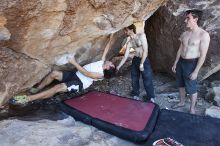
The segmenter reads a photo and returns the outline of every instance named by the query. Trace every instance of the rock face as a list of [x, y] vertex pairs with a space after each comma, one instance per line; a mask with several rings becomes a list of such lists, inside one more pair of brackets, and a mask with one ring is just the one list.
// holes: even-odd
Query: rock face
[[199, 9], [203, 11], [203, 18], [201, 22], [201, 26], [208, 31], [211, 37], [211, 40], [209, 49], [205, 64], [200, 72], [201, 79], [204, 79], [208, 77], [219, 70], [220, 70], [220, 45], [219, 41], [220, 37], [220, 29], [219, 25], [220, 17], [220, 0], [205, 1], [207, 0], [187, 0], [181, 1], [169, 0], [166, 5], [162, 7], [155, 12], [152, 17], [151, 17], [146, 21], [145, 30], [148, 40], [150, 48], [150, 56], [152, 64], [154, 70], [159, 71], [171, 73], [171, 68], [174, 62], [176, 55], [176, 53], [179, 47], [180, 43], [178, 39], [181, 34], [184, 30], [185, 23], [184, 22], [183, 11], [190, 9]]
[[0, 84], [0, 92], [1, 94], [0, 103], [4, 103], [8, 100], [9, 96], [17, 93], [27, 88], [28, 87], [33, 86], [39, 79], [43, 78], [45, 74], [46, 74], [50, 71], [48, 67], [44, 64], [37, 60], [29, 57], [23, 54], [15, 52], [10, 49], [6, 48], [1, 48], [0, 51], [0, 75], [1, 79]]
[[217, 81], [212, 81], [212, 82], [207, 85], [209, 85], [207, 90], [208, 92], [206, 94], [205, 99], [210, 102], [214, 102], [214, 104], [220, 106], [220, 81], [216, 80]]
[[205, 114], [206, 115], [216, 118], [220, 118], [220, 107], [214, 106], [209, 107], [211, 108], [206, 109]]
[[220, 85], [219, 87], [215, 87], [213, 88], [214, 94], [215, 95], [214, 99], [217, 103], [218, 106], [220, 106]]
[[[27, 88], [40, 81], [51, 69], [54, 64], [60, 65], [63, 63], [58, 61], [67, 55], [76, 53], [77, 59], [80, 63], [85, 63], [96, 60], [100, 58], [107, 40], [107, 35], [117, 31], [124, 27], [141, 20], [145, 20], [155, 12], [163, 2], [165, 0], [150, 0], [146, 1], [142, 0], [87, 0], [34, 0], [0, 0], [0, 43], [1, 55], [6, 56], [0, 59], [1, 63], [0, 73], [1, 82], [0, 93], [1, 105], [5, 99]], [[7, 56], [9, 53], [16, 57]]]
[[[59, 68], [61, 65], [66, 64], [65, 60], [67, 56], [71, 56], [75, 55], [78, 61], [83, 64], [100, 59], [104, 48], [108, 39], [108, 34], [115, 33], [113, 43], [108, 58], [114, 55], [121, 46], [122, 38], [122, 34], [120, 30], [124, 27], [136, 22], [146, 20], [146, 31], [148, 40], [150, 47], [150, 57], [152, 61], [152, 65], [155, 70], [160, 71], [171, 72], [171, 67], [175, 58], [177, 50], [179, 46], [178, 38], [184, 29], [184, 25], [181, 12], [191, 8], [199, 8], [204, 10], [204, 18], [201, 25], [211, 34], [211, 43], [206, 62], [206, 66], [203, 68], [201, 76], [205, 78], [218, 71], [220, 67], [219, 62], [220, 51], [219, 36], [220, 28], [218, 24], [219, 20], [219, 10], [220, 2], [217, 0], [208, 1], [202, 0], [184, 0], [186, 1], [162, 0], [106, 0], [34, 0], [30, 1], [26, 0], [0, 0], [0, 55], [5, 57], [0, 57], [0, 77], [1, 81], [0, 94], [0, 106], [10, 97], [30, 87], [41, 80], [49, 71], [53, 69], [54, 65]], [[161, 7], [151, 18], [150, 16], [166, 1], [166, 6]]]
[[216, 87], [212, 87], [211, 89], [209, 89], [207, 94], [205, 98], [206, 98], [206, 100], [214, 102], [215, 105], [220, 106], [220, 86]]

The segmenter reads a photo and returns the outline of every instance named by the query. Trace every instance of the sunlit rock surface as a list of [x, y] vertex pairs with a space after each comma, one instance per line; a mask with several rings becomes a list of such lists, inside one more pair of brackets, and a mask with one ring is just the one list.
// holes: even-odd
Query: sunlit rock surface
[[[108, 40], [107, 36], [112, 33], [116, 32], [124, 27], [129, 25], [134, 22], [146, 20], [150, 16], [157, 10], [164, 0], [120, 0], [122, 1], [114, 0], [48, 0], [0, 0], [0, 54], [8, 53], [12, 52], [23, 55], [22, 60], [18, 67], [15, 62], [20, 62], [18, 58], [14, 57], [12, 59], [14, 60], [15, 66], [11, 66], [12, 62], [8, 63], [8, 56], [1, 58], [0, 78], [1, 78], [0, 96], [1, 100], [0, 105], [2, 104], [3, 99], [9, 98], [16, 94], [38, 82], [52, 69], [54, 64], [59, 66], [65, 64], [66, 64], [65, 59], [67, 55], [73, 55], [75, 52], [78, 61], [83, 64], [100, 59], [104, 48]], [[15, 81], [15, 76], [19, 75], [20, 79]], [[4, 46], [8, 50], [2, 49]], [[16, 71], [16, 74], [10, 75]], [[2, 63], [4, 63], [4, 67], [2, 67]], [[118, 47], [122, 46], [116, 45]]]

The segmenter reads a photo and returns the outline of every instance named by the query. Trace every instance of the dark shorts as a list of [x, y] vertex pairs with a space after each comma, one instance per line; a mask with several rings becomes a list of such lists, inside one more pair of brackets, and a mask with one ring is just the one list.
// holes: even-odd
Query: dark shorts
[[83, 85], [81, 81], [76, 74], [76, 72], [70, 72], [67, 71], [63, 72], [63, 78], [61, 82], [65, 83], [66, 87], [67, 85], [67, 90], [70, 92], [79, 92], [83, 89]]
[[180, 57], [180, 58], [177, 64], [176, 73], [176, 82], [178, 87], [185, 87], [186, 93], [191, 95], [197, 92], [197, 80], [195, 79], [196, 80], [191, 80], [190, 78], [190, 74], [193, 72], [197, 65], [198, 59], [199, 58], [195, 59], [184, 59]]

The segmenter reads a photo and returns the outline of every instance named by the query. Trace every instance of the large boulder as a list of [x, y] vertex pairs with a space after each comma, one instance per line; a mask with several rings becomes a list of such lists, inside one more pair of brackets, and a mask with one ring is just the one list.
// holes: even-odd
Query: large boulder
[[[146, 20], [150, 16], [161, 6], [164, 0], [120, 0], [122, 1], [114, 0], [42, 0], [0, 0], [0, 48], [1, 52], [5, 57], [0, 59], [1, 63], [0, 74], [1, 81], [0, 98], [1, 98], [0, 105], [4, 103], [9, 98], [14, 95], [38, 82], [51, 70], [53, 65], [62, 65], [67, 55], [72, 55], [76, 53], [77, 59], [81, 64], [100, 59], [104, 48], [108, 39], [107, 36], [112, 33], [116, 32], [124, 27], [129, 25], [134, 22]], [[14, 57], [9, 56], [11, 53]], [[2, 62], [5, 64], [3, 68]]]
[[11, 97], [8, 95], [13, 95], [26, 89], [29, 87], [34, 85], [39, 79], [43, 78], [45, 74], [47, 74], [50, 70], [50, 68], [44, 64], [39, 61], [29, 57], [21, 53], [19, 53], [15, 52], [10, 49], [6, 48], [1, 48], [0, 51], [0, 79], [1, 77], [0, 86], [0, 103], [4, 103]]
[[220, 120], [220, 107], [215, 106], [211, 106], [211, 107], [206, 109], [205, 111], [205, 115], [216, 118], [219, 118]]
[[186, 10], [191, 9], [199, 9], [203, 11], [203, 18], [201, 22], [201, 27], [208, 31], [211, 37], [211, 41], [210, 45], [205, 64], [201, 70], [199, 75], [200, 79], [204, 79], [208, 77], [214, 73], [220, 70], [220, 45], [219, 41], [220, 37], [220, 28], [219, 24], [220, 18], [220, 0], [205, 1], [207, 0], [185, 0], [183, 1], [169, 0], [166, 5], [157, 10], [146, 22], [145, 29], [146, 34], [148, 39], [150, 51], [150, 57], [154, 70], [160, 72], [168, 72], [172, 75], [171, 68], [175, 60], [177, 50], [178, 50], [180, 43], [178, 39], [181, 34], [184, 30], [184, 25], [185, 26], [183, 14]]

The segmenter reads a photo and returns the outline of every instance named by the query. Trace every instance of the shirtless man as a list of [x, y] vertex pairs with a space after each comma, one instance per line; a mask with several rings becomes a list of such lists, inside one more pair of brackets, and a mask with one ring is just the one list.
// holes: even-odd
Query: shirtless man
[[176, 73], [176, 79], [177, 85], [179, 88], [180, 98], [180, 102], [172, 107], [176, 108], [184, 106], [186, 93], [190, 95], [191, 99], [190, 113], [195, 115], [195, 106], [197, 98], [197, 83], [196, 78], [197, 80], [198, 73], [203, 64], [205, 60], [209, 45], [210, 41], [210, 37], [208, 33], [204, 30], [198, 26], [199, 17], [201, 13], [201, 11], [195, 10], [187, 10], [186, 13], [185, 23], [188, 30], [183, 33], [180, 37], [181, 44], [177, 53], [176, 59], [172, 68], [172, 72]]
[[18, 104], [24, 104], [31, 101], [39, 99], [45, 99], [51, 97], [57, 93], [62, 92], [79, 92], [84, 89], [88, 88], [91, 84], [92, 85], [93, 81], [101, 80], [105, 78], [109, 78], [113, 76], [116, 69], [113, 63], [109, 61], [105, 61], [106, 59], [107, 52], [108, 52], [112, 37], [112, 35], [111, 34], [110, 40], [106, 46], [102, 58], [102, 60], [88, 64], [82, 67], [76, 62], [75, 58], [70, 59], [69, 62], [73, 65], [75, 66], [78, 71], [76, 72], [73, 71], [69, 72], [54, 71], [49, 74], [40, 84], [36, 89], [35, 87], [35, 91], [33, 90], [31, 91], [37, 92], [41, 90], [46, 86], [50, 84], [53, 80], [57, 80], [61, 82], [60, 84], [56, 85], [51, 88], [47, 90], [34, 95], [27, 96], [25, 95], [20, 96], [16, 96], [12, 98], [11, 103]]
[[133, 24], [123, 29], [125, 33], [128, 37], [127, 40], [124, 46], [123, 46], [126, 50], [123, 58], [117, 67], [117, 70], [120, 70], [121, 66], [124, 64], [127, 59], [129, 55], [130, 49], [131, 48], [135, 49], [135, 56], [132, 61], [131, 73], [132, 85], [132, 89], [133, 87], [131, 94], [134, 98], [138, 98], [139, 94], [139, 82], [140, 74], [142, 75], [143, 83], [144, 83], [144, 87], [146, 91], [148, 99], [154, 102], [154, 97], [155, 97], [154, 93], [154, 89], [152, 79], [152, 71], [150, 63], [148, 57], [147, 59], [148, 53], [148, 46], [146, 37], [145, 33], [142, 33], [136, 34], [136, 28], [134, 24]]

